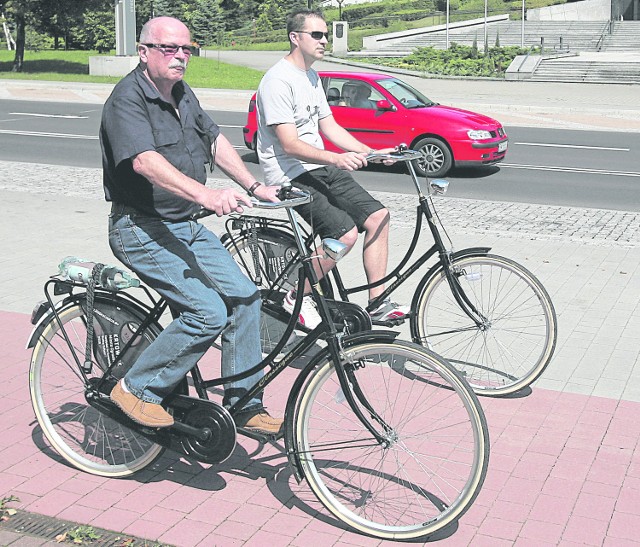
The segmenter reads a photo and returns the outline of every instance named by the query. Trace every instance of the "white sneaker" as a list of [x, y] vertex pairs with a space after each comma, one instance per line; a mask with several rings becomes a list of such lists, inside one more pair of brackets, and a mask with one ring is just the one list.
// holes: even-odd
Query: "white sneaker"
[[368, 313], [373, 321], [404, 321], [410, 310], [408, 306], [401, 306], [387, 298], [375, 309]]
[[[312, 330], [319, 325], [322, 321], [317, 309], [316, 305], [311, 296], [304, 296], [303, 299], [301, 308], [298, 319], [298, 322], [302, 325]], [[292, 295], [293, 291], [291, 290], [284, 296], [283, 307], [290, 314], [293, 312], [295, 304], [295, 299]]]

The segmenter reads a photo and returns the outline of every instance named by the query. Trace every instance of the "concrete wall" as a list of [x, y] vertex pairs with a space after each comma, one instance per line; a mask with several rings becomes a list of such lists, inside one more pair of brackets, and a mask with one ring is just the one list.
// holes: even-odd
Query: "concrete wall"
[[608, 21], [611, 16], [611, 0], [582, 0], [582, 1], [527, 10], [526, 18], [530, 21]]
[[89, 71], [90, 75], [107, 76], [124, 76], [139, 65], [139, 58], [137, 55], [133, 56], [104, 56], [93, 56], [89, 58]]
[[[392, 44], [397, 42], [401, 43], [404, 39], [428, 33], [440, 32], [446, 30], [446, 24], [394, 32], [365, 37], [363, 37], [363, 49], [368, 50], [376, 50], [381, 48], [382, 44]], [[449, 30], [457, 28], [484, 28], [484, 18], [480, 18], [471, 20], [449, 23]], [[509, 14], [502, 14], [504, 15], [491, 16], [487, 18], [487, 23], [492, 23], [509, 20]]]

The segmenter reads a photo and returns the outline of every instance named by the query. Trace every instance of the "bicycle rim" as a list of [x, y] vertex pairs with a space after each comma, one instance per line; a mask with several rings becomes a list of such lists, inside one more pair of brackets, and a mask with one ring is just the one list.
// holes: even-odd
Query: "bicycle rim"
[[412, 326], [412, 333], [422, 344], [445, 358], [460, 371], [476, 393], [489, 396], [499, 396], [516, 392], [528, 386], [542, 374], [552, 357], [557, 338], [557, 327], [555, 310], [548, 294], [540, 282], [522, 266], [508, 259], [494, 255], [466, 256], [453, 261], [458, 272], [457, 281], [466, 296], [487, 321], [480, 327], [466, 315], [455, 300], [447, 280], [442, 269], [428, 281], [418, 299], [416, 319]]
[[361, 389], [365, 400], [389, 427], [373, 422], [388, 441], [388, 446], [381, 445], [356, 417], [343, 393], [333, 364], [328, 360], [321, 362], [307, 381], [300, 396], [295, 425], [295, 443], [303, 473], [317, 498], [332, 514], [353, 528], [375, 537], [396, 540], [425, 538], [458, 519], [468, 509], [480, 490], [487, 469], [489, 446], [485, 419], [476, 397], [457, 373], [442, 360], [416, 345], [397, 341], [390, 343], [363, 343], [347, 349], [348, 361], [344, 366], [353, 372], [352, 384]]
[[[78, 303], [59, 312], [61, 322], [73, 346], [73, 354], [64, 338], [57, 322], [53, 317], [43, 331], [34, 348], [31, 361], [29, 381], [32, 404], [38, 421], [46, 437], [56, 451], [69, 463], [82, 471], [106, 477], [122, 477], [130, 475], [148, 466], [163, 452], [163, 448], [130, 429], [107, 417], [88, 404], [85, 398], [85, 384], [74, 358], [74, 352], [83, 363], [86, 343], [86, 320], [84, 311]], [[99, 377], [102, 372], [98, 364], [94, 362], [92, 376]]]

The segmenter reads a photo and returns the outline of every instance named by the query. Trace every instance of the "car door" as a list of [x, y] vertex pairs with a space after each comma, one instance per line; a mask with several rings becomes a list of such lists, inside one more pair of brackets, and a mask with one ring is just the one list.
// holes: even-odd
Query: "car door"
[[[332, 90], [330, 103], [332, 112], [336, 121], [356, 138], [370, 147], [375, 149], [395, 146], [402, 141], [401, 131], [397, 130], [403, 126], [397, 121], [398, 113], [390, 110], [377, 110], [376, 103], [380, 100], [388, 100], [381, 90], [377, 89], [365, 81], [353, 78], [341, 77], [324, 77], [324, 88]], [[366, 88], [368, 93], [367, 106], [351, 106], [348, 102], [348, 90], [352, 87]], [[334, 146], [325, 139], [325, 147], [330, 150], [337, 150]], [[336, 101], [335, 90], [339, 90], [340, 96]]]

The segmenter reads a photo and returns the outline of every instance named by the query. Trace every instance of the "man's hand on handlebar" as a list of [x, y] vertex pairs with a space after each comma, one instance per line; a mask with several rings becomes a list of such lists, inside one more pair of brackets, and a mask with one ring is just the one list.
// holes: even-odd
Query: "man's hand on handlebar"
[[269, 186], [262, 184], [254, 190], [253, 194], [257, 199], [261, 201], [272, 202], [279, 202], [280, 200], [278, 194], [279, 190], [279, 186]]
[[345, 152], [343, 153], [336, 154], [334, 164], [339, 169], [349, 171], [354, 171], [363, 167], [366, 167], [367, 163], [367, 154], [360, 152]]
[[223, 216], [235, 212], [242, 213], [245, 206], [252, 209], [253, 205], [251, 199], [247, 194], [234, 188], [226, 188], [224, 189], [211, 189], [206, 195], [206, 199], [201, 203], [202, 207], [211, 211], [218, 216]]
[[396, 153], [398, 152], [398, 147], [390, 147], [376, 150], [371, 153], [367, 158], [368, 161], [372, 163], [382, 163], [388, 166], [393, 165], [397, 161], [390, 158], [380, 158], [375, 156], [382, 155], [386, 155]]
[[367, 157], [368, 162], [382, 163], [386, 165], [391, 165], [398, 162], [408, 162], [418, 160], [422, 158], [422, 154], [418, 151], [411, 149], [405, 144], [401, 144], [394, 148], [388, 148], [372, 151]]

